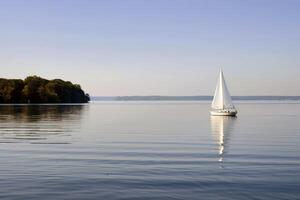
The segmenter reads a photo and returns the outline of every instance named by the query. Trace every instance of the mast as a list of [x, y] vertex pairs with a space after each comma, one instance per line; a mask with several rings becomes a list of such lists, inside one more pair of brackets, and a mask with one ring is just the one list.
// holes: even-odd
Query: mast
[[222, 68], [220, 68], [219, 76], [221, 76], [219, 78], [220, 82], [221, 83], [219, 83], [221, 88], [220, 92], [222, 103], [222, 111], [224, 108], [224, 94], [223, 93], [224, 89], [222, 88], [224, 88], [223, 81], [223, 75]]

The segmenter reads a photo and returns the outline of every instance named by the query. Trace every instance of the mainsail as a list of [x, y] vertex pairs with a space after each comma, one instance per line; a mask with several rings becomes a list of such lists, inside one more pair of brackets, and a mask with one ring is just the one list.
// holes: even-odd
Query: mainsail
[[223, 74], [222, 70], [220, 68], [219, 80], [218, 78], [217, 86], [215, 92], [213, 101], [211, 107], [214, 109], [223, 109], [221, 110], [228, 109], [234, 109], [234, 105], [233, 105], [231, 97], [227, 88], [225, 80]]

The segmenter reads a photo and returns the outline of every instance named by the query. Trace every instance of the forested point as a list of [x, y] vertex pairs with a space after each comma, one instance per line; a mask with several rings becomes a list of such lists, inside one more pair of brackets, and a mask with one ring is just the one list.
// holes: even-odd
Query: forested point
[[89, 95], [82, 90], [80, 85], [71, 83], [70, 81], [66, 81], [59, 79], [49, 80], [36, 76], [28, 76], [25, 80], [17, 79], [6, 79], [0, 78], [0, 103], [87, 103], [90, 99]]

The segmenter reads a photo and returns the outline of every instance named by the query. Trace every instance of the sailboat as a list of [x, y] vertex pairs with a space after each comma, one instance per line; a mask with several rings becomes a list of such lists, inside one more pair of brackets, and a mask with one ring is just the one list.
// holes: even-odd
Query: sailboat
[[220, 69], [219, 77], [213, 100], [211, 106], [211, 112], [210, 110], [211, 115], [228, 116], [236, 116], [237, 112], [237, 111], [232, 102], [232, 100], [228, 90], [226, 84], [223, 74], [222, 69]]

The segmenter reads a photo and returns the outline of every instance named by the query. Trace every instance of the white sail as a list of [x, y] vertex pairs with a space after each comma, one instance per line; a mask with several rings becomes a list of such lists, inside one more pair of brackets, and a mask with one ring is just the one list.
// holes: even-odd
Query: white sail
[[231, 97], [227, 88], [225, 80], [223, 74], [222, 70], [220, 70], [219, 78], [217, 84], [216, 90], [215, 91], [214, 98], [211, 107], [214, 109], [222, 109], [220, 110], [229, 109], [234, 109], [234, 106], [232, 102]]

